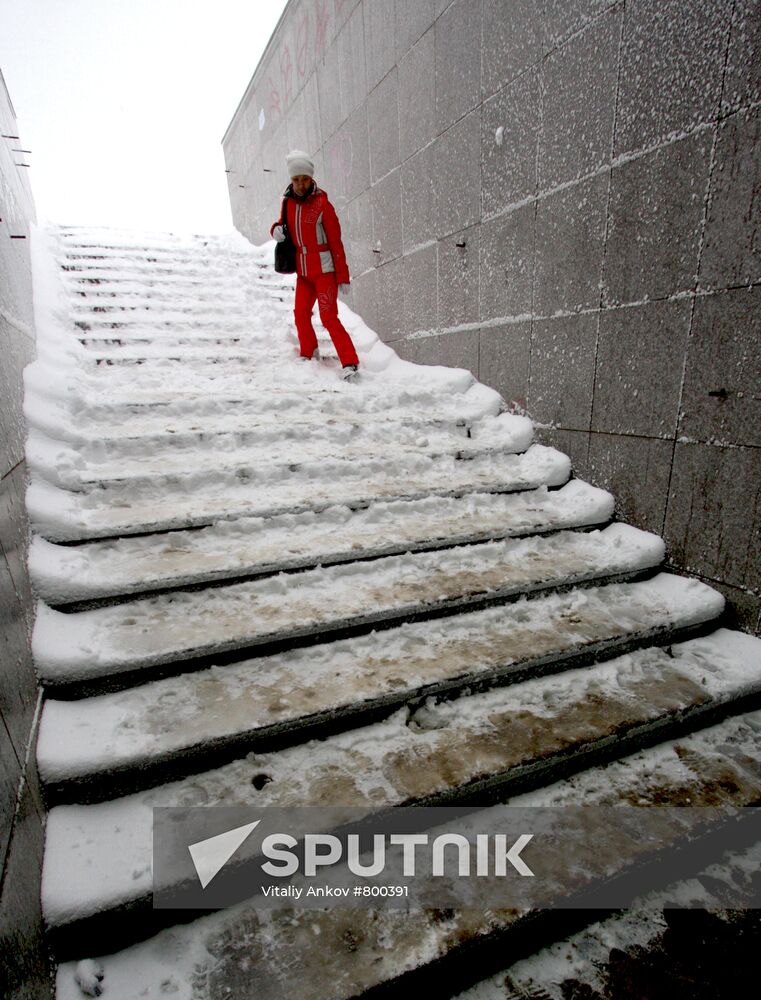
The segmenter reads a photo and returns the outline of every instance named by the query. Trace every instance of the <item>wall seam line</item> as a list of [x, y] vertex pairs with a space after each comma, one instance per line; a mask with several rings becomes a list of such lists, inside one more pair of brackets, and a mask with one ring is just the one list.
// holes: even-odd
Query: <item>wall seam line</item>
[[660, 535], [665, 534], [669, 511], [677, 445], [679, 441], [683, 415], [684, 391], [689, 357], [693, 339], [693, 332], [698, 294], [700, 286], [700, 274], [712, 197], [713, 178], [715, 167], [720, 125], [719, 117], [721, 110], [729, 55], [729, 51], [736, 4], [736, 0], [733, 0], [727, 31], [721, 82], [714, 121], [712, 127], [713, 133], [706, 182], [695, 271], [688, 329], [682, 361], [682, 367], [677, 404], [676, 422], [672, 446], [672, 454], [666, 491], [666, 498]]

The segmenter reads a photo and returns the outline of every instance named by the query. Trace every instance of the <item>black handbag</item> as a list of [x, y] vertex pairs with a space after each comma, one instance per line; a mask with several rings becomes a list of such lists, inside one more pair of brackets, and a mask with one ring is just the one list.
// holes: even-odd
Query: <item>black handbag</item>
[[290, 236], [287, 226], [287, 199], [284, 198], [282, 208], [282, 227], [285, 238], [282, 242], [277, 242], [275, 246], [275, 257], [274, 266], [276, 272], [284, 274], [291, 274], [296, 272], [296, 248]]

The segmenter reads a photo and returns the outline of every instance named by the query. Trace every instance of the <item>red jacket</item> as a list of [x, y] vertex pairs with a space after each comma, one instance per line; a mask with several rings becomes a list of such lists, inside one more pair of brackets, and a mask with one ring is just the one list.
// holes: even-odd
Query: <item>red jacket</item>
[[[296, 274], [309, 278], [335, 272], [337, 284], [347, 284], [350, 280], [347, 262], [341, 238], [341, 229], [337, 215], [325, 192], [313, 184], [311, 192], [302, 199], [295, 196], [290, 185], [285, 193], [288, 233], [296, 246]], [[271, 236], [276, 225], [283, 225], [282, 216], [270, 229]]]

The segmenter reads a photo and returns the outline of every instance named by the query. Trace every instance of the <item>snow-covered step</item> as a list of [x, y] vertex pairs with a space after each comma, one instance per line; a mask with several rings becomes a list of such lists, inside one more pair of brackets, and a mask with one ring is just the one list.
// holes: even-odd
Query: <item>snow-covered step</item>
[[[299, 437], [303, 440], [314, 432], [317, 415], [308, 408], [286, 422], [278, 412], [251, 411], [244, 402], [207, 405], [205, 412], [166, 412], [164, 407], [112, 410], [101, 414], [99, 420], [90, 407], [84, 406], [77, 411], [62, 401], [49, 398], [27, 389], [24, 402], [24, 412], [28, 425], [59, 441], [65, 441], [77, 449], [87, 448], [96, 442], [107, 441], [110, 445], [118, 443], [125, 448], [158, 448], [171, 440], [180, 448], [200, 439], [221, 435], [246, 435], [252, 439], [271, 440], [275, 437]], [[385, 433], [387, 440], [419, 439], [430, 434], [450, 433], [467, 440], [483, 426], [474, 427], [475, 421], [458, 416], [456, 411], [440, 412], [411, 407], [388, 415], [381, 426], [374, 413], [357, 412], [339, 421], [335, 415], [328, 415], [318, 433], [335, 430], [344, 433], [349, 429], [380, 436]]]
[[274, 514], [319, 511], [336, 504], [358, 507], [380, 500], [424, 498], [430, 496], [458, 496], [475, 492], [518, 492], [542, 486], [561, 486], [570, 476], [570, 459], [561, 453], [541, 445], [533, 445], [521, 455], [488, 456], [464, 462], [450, 456], [436, 457], [399, 453], [392, 461], [312, 461], [293, 468], [285, 479], [279, 466], [270, 478], [248, 484], [243, 473], [208, 475], [200, 468], [195, 479], [186, 479], [174, 489], [171, 480], [162, 480], [160, 489], [97, 489], [75, 494], [59, 489], [36, 476], [26, 493], [26, 507], [36, 533], [52, 541], [92, 539], [203, 525], [244, 516], [270, 516]]
[[239, 426], [268, 428], [274, 433], [285, 425], [299, 427], [305, 436], [337, 421], [376, 425], [381, 417], [389, 428], [389, 438], [400, 425], [410, 428], [437, 426], [469, 428], [477, 421], [500, 413], [499, 398], [493, 404], [471, 392], [455, 395], [447, 407], [438, 397], [409, 394], [404, 390], [390, 391], [385, 402], [380, 394], [366, 393], [360, 409], [353, 394], [341, 391], [334, 383], [317, 387], [302, 374], [302, 380], [295, 378], [291, 390], [261, 392], [253, 390], [247, 373], [226, 374], [220, 370], [214, 380], [183, 367], [184, 391], [167, 391], [166, 384], [175, 374], [173, 369], [165, 374], [154, 372], [150, 383], [145, 372], [136, 387], [134, 375], [125, 385], [122, 372], [108, 372], [107, 387], [98, 371], [74, 378], [69, 392], [55, 395], [45, 390], [51, 377], [48, 367], [36, 361], [25, 372], [24, 414], [30, 425], [62, 439], [143, 437], [157, 433], [199, 432], [208, 426], [209, 432], [234, 430]]
[[[678, 735], [684, 726], [715, 721], [716, 715], [761, 695], [761, 639], [721, 630], [709, 636], [664, 648], [650, 647], [598, 665], [437, 704], [429, 702], [413, 711], [401, 710], [385, 721], [323, 740], [269, 753], [253, 753], [226, 766], [130, 796], [97, 805], [54, 807], [48, 817], [42, 891], [43, 910], [48, 927], [62, 931], [58, 945], [85, 932], [99, 933], [108, 928], [109, 919], [130, 906], [139, 921], [142, 907], [150, 908], [153, 807], [231, 804], [254, 807], [298, 805], [346, 805], [369, 814], [404, 804], [478, 802], [486, 792], [503, 797], [561, 776]], [[713, 745], [725, 755], [724, 780], [705, 767], [698, 753], [691, 758], [677, 747], [670, 755], [689, 774], [696, 789], [707, 784], [727, 802], [745, 805], [758, 798], [761, 788], [757, 764], [754, 788], [749, 788], [749, 765], [758, 758], [759, 724], [743, 726], [738, 754], [724, 751], [728, 730], [713, 736]], [[550, 803], [589, 801], [576, 785], [570, 794], [539, 792], [537, 798]], [[610, 796], [610, 785], [593, 772], [587, 786], [594, 801]], [[645, 765], [638, 784], [663, 785]], [[733, 760], [744, 780], [733, 781]], [[665, 767], [666, 788], [675, 788]], [[656, 748], [656, 760], [663, 758], [664, 748]]]
[[[313, 432], [315, 420], [321, 417], [316, 403], [306, 405], [305, 410], [286, 422], [276, 409], [266, 412], [248, 406], [246, 400], [209, 401], [200, 413], [188, 407], [170, 406], [128, 406], [102, 409], [84, 405], [76, 409], [63, 400], [48, 397], [27, 387], [24, 402], [24, 412], [28, 425], [60, 441], [65, 441], [80, 449], [101, 441], [141, 444], [150, 447], [172, 439], [180, 448], [199, 438], [237, 433], [256, 434], [267, 440], [278, 435], [300, 435], [303, 439]], [[419, 438], [431, 432], [449, 431], [467, 439], [472, 433], [474, 421], [458, 415], [457, 411], [439, 412], [421, 408], [410, 407], [387, 416], [383, 425], [391, 441], [397, 433], [402, 437], [414, 434]], [[342, 424], [381, 433], [375, 413], [357, 412], [340, 420]], [[339, 422], [337, 414], [326, 414], [324, 422], [327, 428], [334, 428]]]
[[[287, 329], [284, 319], [285, 313], [274, 309], [260, 312], [259, 319], [266, 327], [266, 334], [251, 335], [250, 320], [239, 323], [201, 323], [157, 322], [151, 326], [108, 321], [103, 323], [93, 322], [77, 322], [73, 336], [80, 343], [89, 344], [93, 349], [102, 344], [105, 349], [110, 345], [118, 345], [123, 351], [136, 345], [150, 344], [160, 348], [185, 343], [190, 345], [211, 347], [215, 344], [234, 338], [234, 342], [242, 348], [257, 347], [257, 360], [265, 360], [258, 355], [267, 339], [284, 333]], [[270, 344], [269, 353], [271, 358], [283, 356], [281, 344]]]
[[252, 350], [247, 351], [238, 345], [234, 348], [214, 347], [169, 346], [164, 347], [148, 344], [134, 346], [126, 345], [122, 348], [105, 347], [89, 353], [85, 361], [95, 365], [116, 365], [123, 366], [142, 365], [163, 365], [164, 361], [186, 362], [190, 364], [211, 366], [226, 364], [230, 366], [237, 365], [244, 372], [252, 363], [257, 354]]
[[112, 283], [91, 281], [74, 278], [67, 274], [62, 280], [76, 306], [110, 304], [117, 301], [127, 306], [159, 305], [189, 301], [196, 302], [209, 309], [214, 302], [221, 303], [231, 295], [237, 300], [250, 298], [250, 290], [240, 286], [240, 275], [234, 278], [222, 276], [203, 282], [199, 279], [177, 278], [158, 282], [151, 279], [133, 280], [126, 277]]
[[88, 282], [65, 274], [63, 281], [71, 296], [71, 311], [76, 312], [85, 311], [89, 308], [110, 307], [153, 310], [157, 306], [164, 306], [170, 303], [177, 309], [186, 310], [193, 307], [206, 311], [231, 301], [239, 304], [259, 300], [261, 288], [281, 290], [293, 288], [293, 282], [272, 280], [265, 272], [254, 270], [242, 274], [226, 272], [203, 282], [197, 279], [187, 278], [159, 279], [143, 278], [136, 280], [123, 275], [115, 282]]
[[104, 241], [80, 242], [64, 237], [58, 240], [58, 257], [103, 257], [129, 260], [146, 258], [158, 260], [192, 259], [209, 260], [217, 260], [221, 251], [233, 259], [240, 258], [245, 262], [251, 261], [253, 254], [230, 252], [230, 248], [223, 248], [220, 241], [206, 241], [195, 239], [173, 242], [135, 243], [131, 245]]
[[[580, 931], [581, 911], [525, 914], [489, 911], [365, 911], [340, 908], [290, 912], [286, 919], [243, 905], [158, 934], [118, 953], [61, 963], [56, 976], [56, 1000], [82, 1000], [79, 983], [96, 969], [103, 986], [126, 1000], [143, 1000], [161, 987], [198, 1000], [210, 1000], [242, 990], [259, 1000], [296, 996], [305, 1000], [345, 1000], [381, 987], [387, 995], [449, 997], [500, 964], [513, 961], [509, 968], [456, 996], [456, 1000], [567, 1000], [571, 997], [624, 1000], [647, 995], [632, 991], [632, 979], [646, 989], [666, 963], [676, 982], [668, 995], [682, 998], [695, 980], [695, 941], [716, 972], [711, 983], [702, 978], [703, 996], [744, 996], [748, 966], [753, 964], [757, 931], [755, 877], [761, 863], [761, 843], [728, 852], [691, 875], [632, 901], [634, 906]], [[691, 751], [705, 754], [705, 747], [688, 740], [679, 744]], [[682, 914], [675, 927], [674, 901], [693, 910]], [[76, 947], [75, 954], [98, 955], [96, 944], [89, 950]], [[514, 961], [533, 947], [536, 955]], [[740, 901], [728, 910], [727, 899]], [[207, 982], [220, 992], [208, 992]]]
[[178, 333], [155, 334], [147, 331], [127, 334], [104, 331], [94, 331], [90, 333], [83, 332], [76, 337], [87, 352], [97, 354], [114, 347], [133, 350], [137, 347], [148, 344], [160, 346], [165, 349], [191, 347], [208, 349], [219, 345], [226, 350], [237, 349], [239, 353], [244, 337], [239, 333], [231, 332], [227, 334], [212, 332]]
[[555, 492], [544, 488], [519, 494], [471, 494], [461, 497], [373, 504], [355, 512], [346, 507], [334, 507], [318, 512], [263, 518], [247, 518], [194, 530], [70, 546], [55, 545], [35, 536], [29, 554], [30, 572], [38, 595], [50, 605], [105, 598], [229, 578], [243, 577], [413, 551], [590, 526], [607, 522], [613, 514], [613, 496], [581, 481], [573, 480]]
[[[118, 343], [127, 346], [133, 342], [153, 341], [158, 345], [173, 342], [176, 338], [197, 336], [203, 338], [236, 336], [244, 343], [258, 344], [262, 338], [247, 336], [250, 323], [201, 323], [187, 322], [183, 323], [158, 320], [150, 326], [142, 322], [133, 324], [128, 321], [109, 321], [101, 322], [77, 322], [74, 336], [77, 340], [87, 339], [104, 340]], [[269, 323], [282, 325], [283, 316], [271, 315]]]
[[[159, 983], [168, 982], [179, 991], [201, 982], [212, 972], [221, 996], [228, 987], [267, 1000], [296, 995], [311, 1000], [353, 997], [382, 984], [393, 986], [406, 973], [415, 972], [417, 989], [425, 972], [430, 996], [443, 996], [451, 993], [453, 962], [449, 961], [440, 975], [441, 960], [461, 958], [460, 974], [469, 982], [482, 975], [478, 942], [484, 938], [487, 959], [494, 963], [494, 932], [501, 933], [502, 962], [512, 953], [513, 930], [520, 932], [524, 955], [528, 938], [542, 945], [563, 926], [555, 910], [551, 927], [542, 926], [537, 913], [468, 911], [362, 911], [338, 907], [306, 911], [292, 910], [283, 920], [244, 904], [160, 934], [124, 952], [100, 956], [117, 948], [108, 920], [96, 938], [77, 939], [76, 922], [56, 927], [60, 947], [77, 957], [98, 957], [105, 974], [104, 986], [126, 1000], [150, 995]], [[758, 791], [759, 736], [761, 712], [749, 713], [561, 781], [546, 789], [513, 797], [509, 804], [528, 808], [580, 802], [602, 806], [628, 803], [680, 805], [687, 798], [698, 804], [743, 807]], [[758, 867], [759, 847], [755, 846], [728, 859], [721, 858], [706, 870], [706, 877], [688, 883], [686, 891], [666, 892], [667, 899], [722, 906], [722, 886], [730, 886], [736, 899], [744, 883], [752, 889]], [[77, 1000], [74, 961], [58, 968], [57, 1000]], [[651, 927], [665, 901], [652, 895], [643, 900]], [[151, 913], [144, 913], [145, 924], [134, 929], [141, 940], [151, 933]], [[607, 958], [616, 938], [602, 937], [602, 953]], [[579, 955], [583, 969], [595, 952]], [[505, 993], [488, 994], [483, 1000], [505, 997]], [[88, 927], [98, 933], [98, 924], [93, 920]], [[567, 1000], [567, 992], [552, 995]]]
[[[416, 429], [408, 430], [393, 420], [388, 428], [383, 423], [336, 423], [316, 428], [308, 438], [284, 423], [268, 438], [256, 433], [234, 432], [224, 436], [199, 434], [184, 447], [171, 434], [162, 442], [152, 440], [150, 449], [139, 442], [109, 442], [107, 438], [93, 445], [74, 448], [34, 430], [30, 432], [26, 445], [26, 457], [29, 468], [57, 486], [74, 491], [116, 483], [142, 485], [172, 477], [196, 477], [200, 467], [210, 474], [244, 468], [251, 479], [260, 479], [260, 469], [264, 467], [264, 478], [272, 479], [273, 469], [284, 464], [290, 472], [294, 463], [312, 462], [317, 459], [337, 461], [393, 461], [396, 455], [452, 456], [461, 460], [525, 452], [533, 440], [533, 424], [526, 418], [504, 414], [478, 422], [468, 437], [464, 428], [431, 427], [422, 436]], [[389, 431], [397, 431], [393, 444], [389, 444]]]
[[78, 297], [84, 294], [88, 298], [108, 297], [114, 295], [146, 295], [150, 298], [173, 299], [180, 295], [191, 295], [195, 297], [203, 297], [206, 293], [219, 292], [229, 289], [232, 283], [239, 288], [240, 277], [238, 275], [233, 283], [229, 274], [218, 274], [206, 277], [180, 276], [170, 274], [159, 276], [147, 276], [137, 279], [133, 276], [114, 274], [111, 278], [93, 277], [85, 277], [65, 271], [61, 276], [62, 285], [73, 295]]
[[139, 250], [132, 252], [120, 250], [110, 251], [103, 249], [88, 250], [72, 248], [58, 254], [57, 259], [62, 265], [73, 264], [77, 266], [93, 266], [97, 267], [108, 266], [127, 272], [147, 264], [153, 264], [162, 267], [188, 266], [201, 267], [207, 264], [214, 264], [213, 258], [207, 254], [178, 250], [171, 250], [166, 252]]
[[243, 369], [251, 364], [256, 355], [255, 350], [246, 350], [240, 344], [227, 348], [215, 345], [194, 347], [182, 345], [170, 345], [164, 346], [148, 343], [120, 347], [109, 345], [100, 346], [95, 350], [86, 352], [84, 363], [99, 365], [113, 365], [160, 364], [168, 360], [194, 364], [215, 365], [219, 364], [238, 365]]
[[[127, 330], [167, 327], [179, 331], [186, 329], [201, 328], [246, 330], [250, 325], [245, 316], [241, 317], [221, 315], [217, 312], [190, 307], [183, 309], [174, 308], [150, 309], [129, 309], [103, 306], [96, 309], [90, 308], [72, 311], [71, 315], [72, 321], [87, 320], [88, 328], [96, 330], [100, 327], [109, 327], [116, 322], [120, 328]], [[284, 309], [280, 311], [284, 314], [288, 311]]]
[[56, 256], [58, 260], [76, 260], [81, 259], [112, 260], [128, 263], [146, 260], [153, 262], [205, 261], [212, 257], [211, 248], [192, 242], [170, 246], [142, 246], [138, 244], [133, 246], [97, 244], [85, 245], [70, 241], [61, 241]]
[[150, 676], [151, 668], [204, 662], [204, 658], [261, 647], [298, 642], [390, 622], [504, 601], [529, 593], [573, 586], [583, 582], [630, 578], [658, 566], [665, 557], [661, 538], [622, 524], [613, 524], [601, 531], [567, 532], [524, 539], [482, 543], [460, 548], [383, 557], [372, 562], [340, 564], [199, 591], [179, 592], [66, 615], [39, 604], [32, 642], [36, 666], [43, 684], [53, 686], [99, 681], [108, 685], [119, 674]]
[[[659, 982], [660, 996], [742, 997], [749, 966], [757, 964], [758, 894], [754, 884], [761, 866], [761, 841], [749, 846], [728, 851], [694, 874], [633, 900], [631, 907], [544, 946], [535, 953], [511, 963], [495, 975], [455, 995], [454, 1000], [566, 1000], [570, 997], [617, 998], [648, 997], [652, 982]], [[466, 982], [483, 977], [477, 966], [462, 975]], [[696, 960], [696, 941], [700, 942], [701, 956]], [[699, 975], [700, 993], [692, 990]], [[686, 908], [679, 914], [674, 912], [677, 905]], [[713, 752], [712, 757], [717, 765], [721, 758]], [[509, 954], [504, 954], [503, 963], [511, 962]]]
[[[153, 302], [149, 297], [136, 298], [134, 304], [118, 300], [114, 294], [112, 298], [87, 302], [83, 301], [72, 309], [70, 315], [73, 321], [85, 319], [95, 326], [118, 320], [125, 324], [143, 320], [147, 325], [170, 322], [185, 323], [190, 317], [196, 325], [204, 323], [213, 327], [234, 325], [243, 328], [247, 320], [218, 314], [222, 306], [236, 300], [233, 295], [226, 293], [217, 304], [216, 314], [213, 309], [215, 303], [210, 300], [183, 296], [182, 305], [173, 297], [167, 297], [163, 300]], [[245, 311], [245, 302], [241, 301], [240, 308]], [[284, 315], [288, 310], [284, 307], [281, 311]]]
[[[83, 275], [92, 273], [96, 275], [153, 276], [174, 275], [200, 277], [206, 274], [216, 276], [230, 273], [229, 262], [219, 261], [193, 256], [168, 255], [161, 259], [138, 254], [130, 258], [117, 254], [65, 254], [57, 257], [60, 268], [70, 274]], [[242, 270], [253, 270], [244, 260]]]
[[180, 263], [169, 265], [163, 265], [154, 263], [134, 264], [127, 269], [109, 262], [78, 262], [74, 261], [60, 265], [69, 280], [80, 279], [97, 279], [104, 284], [110, 281], [127, 280], [131, 281], [149, 279], [159, 282], [167, 281], [178, 275], [185, 279], [196, 279], [201, 282], [209, 278], [219, 277], [225, 274], [224, 270], [191, 263], [186, 264]]
[[60, 353], [36, 360], [24, 372], [26, 390], [75, 403], [78, 411], [85, 407], [94, 418], [105, 419], [129, 406], [161, 407], [163, 413], [194, 412], [198, 418], [223, 404], [238, 405], [244, 402], [248, 411], [269, 415], [273, 409], [287, 408], [289, 416], [356, 416], [359, 412], [401, 416], [413, 409], [446, 419], [456, 416], [471, 420], [501, 412], [506, 407], [499, 394], [474, 380], [472, 374], [463, 370], [432, 369], [439, 377], [421, 380], [416, 366], [400, 362], [391, 373], [364, 373], [361, 395], [337, 380], [331, 366], [298, 364], [295, 348], [284, 342], [273, 346], [265, 328], [251, 330], [251, 337], [280, 355], [278, 363], [252, 366], [246, 371], [225, 372], [222, 366], [198, 367], [167, 363], [162, 368], [138, 372], [79, 370], [68, 360], [62, 377]]
[[[149, 311], [139, 315], [132, 315], [126, 312], [114, 312], [110, 314], [81, 313], [72, 317], [73, 324], [76, 329], [75, 336], [79, 337], [83, 333], [88, 332], [94, 335], [106, 335], [113, 330], [119, 330], [122, 337], [138, 337], [153, 336], [157, 337], [193, 333], [243, 334], [250, 330], [252, 320], [245, 316], [239, 319], [209, 316], [204, 316], [197, 311], [190, 311], [182, 318], [172, 318], [170, 311], [156, 310], [152, 316]], [[288, 311], [284, 306], [280, 309], [272, 305], [269, 311], [273, 318], [284, 319]]]
[[381, 655], [376, 635], [356, 637], [167, 678], [124, 691], [73, 701], [47, 700], [43, 710], [37, 749], [38, 767], [50, 801], [96, 801], [190, 773], [267, 745], [299, 742], [314, 732], [338, 731], [422, 698], [509, 683], [595, 662], [655, 641], [677, 640], [717, 619], [725, 604], [720, 594], [699, 582], [661, 573], [652, 580], [577, 590], [449, 618], [397, 626], [383, 633]]
[[87, 359], [95, 366], [117, 366], [129, 370], [139, 366], [151, 367], [156, 366], [163, 368], [166, 362], [183, 362], [189, 365], [202, 365], [207, 369], [217, 365], [236, 366], [241, 372], [245, 372], [253, 358], [252, 354], [231, 353], [227, 354], [222, 350], [212, 353], [208, 350], [200, 350], [194, 353], [192, 349], [178, 348], [169, 348], [152, 350], [148, 349], [130, 352], [126, 351], [99, 351]]

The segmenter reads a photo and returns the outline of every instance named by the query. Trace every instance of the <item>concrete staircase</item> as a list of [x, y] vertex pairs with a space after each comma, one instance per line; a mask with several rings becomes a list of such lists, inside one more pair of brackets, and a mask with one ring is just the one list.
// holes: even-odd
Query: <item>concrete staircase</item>
[[199, 918], [151, 908], [151, 809], [157, 805], [346, 805], [374, 813], [402, 804], [621, 802], [750, 805], [761, 799], [761, 641], [725, 629], [723, 598], [704, 584], [663, 572], [663, 541], [613, 519], [613, 497], [572, 477], [568, 457], [534, 442], [529, 420], [504, 412], [501, 398], [460, 370], [419, 368], [400, 361], [356, 317], [347, 315], [364, 364], [360, 384], [346, 386], [321, 328], [322, 364], [297, 364], [291, 327], [291, 282], [272, 273], [266, 254], [225, 238], [160, 238], [68, 228], [48, 232], [34, 250], [40, 358], [27, 372], [29, 511], [35, 532], [29, 564], [40, 599], [33, 644], [45, 694], [37, 756], [49, 808], [42, 903], [59, 966], [58, 997], [97, 995], [78, 960], [101, 956], [104, 994], [126, 1000], [141, 996], [346, 998], [425, 986], [443, 996], [574, 928], [569, 915], [348, 910], [264, 913], [245, 906]]

